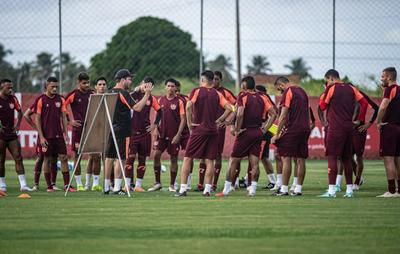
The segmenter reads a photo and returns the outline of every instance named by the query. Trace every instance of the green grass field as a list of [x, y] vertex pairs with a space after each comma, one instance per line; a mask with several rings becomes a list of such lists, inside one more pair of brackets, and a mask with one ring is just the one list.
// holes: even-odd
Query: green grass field
[[[41, 191], [32, 194], [32, 199], [24, 200], [18, 199], [18, 181], [11, 162], [7, 162], [7, 180], [9, 197], [0, 198], [0, 253], [189, 253], [395, 253], [399, 250], [400, 210], [400, 198], [382, 199], [374, 197], [386, 191], [386, 181], [382, 161], [366, 161], [365, 177], [367, 181], [353, 199], [337, 198], [328, 200], [315, 197], [327, 188], [327, 165], [325, 161], [309, 161], [303, 197], [272, 197], [270, 192], [259, 189], [256, 198], [246, 198], [244, 190], [237, 191], [227, 198], [205, 198], [192, 191], [187, 198], [175, 198], [168, 192], [146, 193], [134, 194], [132, 198], [120, 196], [104, 196], [98, 192], [87, 192], [71, 193], [65, 198], [62, 192], [46, 194], [43, 177], [41, 181]], [[144, 185], [149, 188], [153, 181], [152, 168], [149, 164]], [[29, 183], [32, 183], [32, 175], [33, 161], [25, 161]], [[163, 173], [162, 178], [166, 187], [169, 179], [169, 173]], [[260, 183], [266, 183], [265, 173], [262, 171]], [[61, 187], [62, 178], [59, 173], [58, 182]], [[194, 178], [193, 183], [197, 183], [197, 169]], [[221, 178], [220, 187], [224, 184]], [[227, 163], [223, 167], [225, 172]]]

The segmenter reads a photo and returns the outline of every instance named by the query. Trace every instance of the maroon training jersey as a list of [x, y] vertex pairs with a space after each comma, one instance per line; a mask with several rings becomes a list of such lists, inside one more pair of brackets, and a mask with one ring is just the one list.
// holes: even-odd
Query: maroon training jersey
[[259, 128], [262, 126], [263, 120], [267, 114], [268, 110], [273, 106], [265, 95], [263, 95], [257, 92], [244, 92], [239, 95], [237, 102], [237, 107], [244, 107], [244, 113], [243, 120], [241, 128]]
[[[217, 91], [221, 93], [224, 97], [231, 105], [235, 105], [236, 103], [236, 98], [234, 94], [228, 89], [224, 87], [220, 86], [221, 87], [216, 88]], [[222, 116], [225, 110], [224, 109], [224, 108], [219, 107], [218, 112], [218, 117]]]
[[353, 128], [353, 123], [354, 105], [356, 101], [360, 101], [363, 97], [359, 91], [354, 87], [350, 84], [346, 83], [336, 83], [326, 87], [324, 93], [321, 97], [320, 104], [321, 109], [327, 109], [327, 119], [329, 126], [329, 130], [349, 130]]
[[[160, 110], [160, 106], [157, 100], [154, 96], [150, 95], [146, 103], [146, 104], [140, 112], [134, 111], [131, 120], [132, 132], [133, 130], [132, 135], [142, 134], [143, 133], [147, 132], [146, 129], [150, 124], [150, 109], [152, 108], [156, 111]], [[143, 98], [144, 94], [145, 93], [138, 92], [134, 92], [132, 93], [131, 94], [132, 98], [137, 102], [138, 102]]]
[[62, 113], [66, 113], [65, 100], [63, 97], [57, 94], [52, 97], [47, 96], [46, 94], [42, 94], [38, 99], [35, 113], [41, 115], [41, 126], [43, 133], [44, 137], [47, 139], [59, 138], [63, 138], [62, 123]]
[[308, 97], [305, 91], [301, 87], [295, 86], [291, 86], [284, 91], [281, 98], [280, 105], [281, 107], [285, 107], [289, 110], [287, 119], [283, 128], [284, 132], [302, 132], [310, 130], [310, 125], [309, 104]]
[[21, 111], [21, 107], [19, 103], [17, 98], [13, 95], [9, 95], [4, 98], [0, 98], [0, 120], [2, 127], [3, 125], [2, 130], [0, 133], [0, 139], [5, 140], [12, 140], [17, 138], [17, 133], [13, 130], [14, 126], [14, 112], [15, 110], [19, 112]]
[[190, 100], [193, 104], [193, 123], [199, 124], [205, 129], [212, 131], [217, 131], [217, 127], [215, 122], [218, 118], [218, 110], [221, 106], [223, 109], [226, 102], [227, 102], [223, 95], [213, 88], [199, 87], [193, 89], [189, 97]]
[[385, 114], [382, 121], [384, 123], [400, 124], [400, 88], [397, 84], [393, 84], [390, 86], [385, 88], [384, 91], [384, 98], [389, 99], [390, 102], [385, 112]]
[[[185, 114], [186, 114], [186, 106], [187, 102], [189, 99], [190, 98], [186, 95], [182, 94], [178, 94], [177, 97], [183, 102]], [[182, 133], [183, 137], [185, 135], [189, 135], [190, 132], [189, 131], [187, 124], [186, 124], [184, 129]]]
[[82, 131], [83, 128], [83, 123], [85, 120], [86, 113], [89, 101], [90, 94], [94, 94], [95, 93], [91, 90], [84, 92], [78, 89], [75, 89], [66, 96], [66, 106], [70, 105], [74, 119], [75, 120], [79, 120], [82, 124], [80, 127], [74, 127], [72, 128], [76, 131]]
[[181, 116], [185, 114], [184, 104], [182, 100], [177, 97], [171, 98], [173, 99], [169, 99], [165, 96], [161, 96], [159, 100], [159, 104], [161, 108], [162, 112], [162, 118], [159, 126], [159, 130], [160, 138], [172, 140], [178, 131], [181, 120]]

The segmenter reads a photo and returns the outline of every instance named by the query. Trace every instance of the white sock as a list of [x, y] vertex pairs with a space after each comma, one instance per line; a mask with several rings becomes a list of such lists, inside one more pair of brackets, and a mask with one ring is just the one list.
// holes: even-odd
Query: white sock
[[85, 186], [89, 187], [90, 186], [90, 182], [92, 174], [86, 174], [86, 179]]
[[205, 184], [205, 187], [203, 193], [204, 194], [208, 192], [209, 194], [211, 191], [211, 189], [212, 185], [210, 184]]
[[256, 193], [257, 186], [257, 182], [256, 181], [252, 181], [251, 183], [251, 187], [252, 193]]
[[336, 194], [336, 190], [335, 185], [331, 185], [330, 183], [328, 190], [328, 193], [332, 195], [335, 195]]
[[235, 183], [235, 187], [239, 187], [239, 177], [237, 177]]
[[126, 186], [127, 184], [128, 188], [130, 187], [131, 183], [131, 178], [129, 177], [127, 178], [125, 178]]
[[19, 175], [18, 174], [19, 183], [20, 181], [20, 186], [21, 188], [27, 186], [26, 179], [25, 180], [25, 175], [23, 174]]
[[228, 181], [225, 181], [224, 185], [223, 194], [226, 195], [231, 191], [231, 189], [232, 183]]
[[75, 175], [75, 178], [77, 186], [82, 186], [83, 185], [81, 179], [81, 175]]
[[269, 180], [270, 183], [275, 184], [276, 183], [276, 179], [274, 174], [268, 174], [267, 176]]
[[280, 192], [284, 193], [288, 193], [288, 186], [282, 185], [280, 188]]
[[143, 179], [141, 179], [137, 178], [136, 181], [135, 187], [142, 187], [142, 183]]
[[187, 184], [181, 184], [180, 187], [179, 193], [183, 193], [187, 191]]
[[276, 184], [277, 186], [281, 186], [282, 184], [282, 174], [277, 174], [277, 179]]
[[192, 174], [191, 172], [188, 176], [187, 181], [187, 185], [189, 188], [191, 184]]
[[109, 191], [110, 189], [111, 180], [109, 179], [105, 179], [104, 186], [104, 191]]
[[93, 186], [98, 186], [99, 185], [99, 181], [100, 177], [99, 175], [93, 175]]
[[350, 184], [347, 184], [346, 187], [346, 193], [352, 193], [353, 192], [353, 188], [351, 187], [354, 185]]
[[298, 177], [294, 177], [293, 180], [292, 186], [296, 186], [298, 183]]
[[5, 177], [0, 177], [0, 187], [5, 188], [6, 188], [6, 186]]
[[119, 191], [121, 190], [121, 186], [122, 180], [120, 177], [119, 179], [115, 178], [114, 183], [114, 190], [113, 190], [114, 192]]
[[344, 176], [338, 174], [336, 178], [336, 185], [341, 186], [342, 177]]
[[295, 193], [302, 193], [302, 185], [296, 185], [295, 189]]

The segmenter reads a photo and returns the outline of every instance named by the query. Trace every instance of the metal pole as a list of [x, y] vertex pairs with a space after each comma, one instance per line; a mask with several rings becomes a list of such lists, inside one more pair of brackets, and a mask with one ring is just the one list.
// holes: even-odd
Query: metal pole
[[201, 78], [201, 74], [203, 71], [203, 16], [204, 0], [201, 0], [201, 6], [200, 11], [201, 9], [200, 18], [200, 60], [199, 58], [200, 64], [199, 75], [199, 79]]
[[62, 86], [63, 82], [62, 81], [62, 25], [61, 20], [62, 22], [61, 13], [61, 1], [63, 0], [59, 0], [59, 88], [60, 92], [58, 93], [62, 94], [63, 89]]
[[236, 45], [237, 63], [237, 75], [235, 87], [236, 93], [240, 92], [239, 91], [241, 76], [241, 61], [240, 42], [240, 32], [239, 7], [239, 0], [236, 0]]
[[335, 69], [335, 46], [336, 42], [335, 33], [336, 14], [336, 0], [333, 0], [333, 54], [332, 58], [333, 64], [333, 69]]

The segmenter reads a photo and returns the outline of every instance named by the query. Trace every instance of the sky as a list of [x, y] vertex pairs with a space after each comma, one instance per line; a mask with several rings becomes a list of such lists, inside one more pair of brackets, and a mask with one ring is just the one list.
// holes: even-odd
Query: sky
[[[240, 18], [242, 73], [246, 73], [246, 67], [254, 55], [262, 55], [267, 57], [274, 73], [285, 74], [289, 71], [283, 66], [295, 58], [302, 57], [311, 69], [311, 75], [316, 78], [321, 78], [327, 69], [332, 68], [332, 14], [332, 0], [240, 0]], [[105, 49], [107, 44], [120, 27], [129, 23], [142, 16], [151, 16], [165, 18], [192, 35], [192, 39], [199, 48], [200, 42], [200, 0], [62, 0], [62, 15], [63, 51], [68, 52], [77, 60], [89, 66], [91, 57]], [[342, 75], [346, 75], [359, 84], [373, 86], [367, 77], [372, 74], [378, 76], [381, 70], [388, 66], [400, 67], [400, 0], [351, 0], [336, 0], [336, 67]], [[59, 50], [59, 15], [58, 0], [0, 0], [0, 43], [14, 52], [5, 59], [16, 65], [21, 62], [34, 60], [38, 53], [46, 51], [57, 55]], [[223, 54], [231, 58], [233, 66], [232, 73], [236, 73], [235, 0], [204, 0], [204, 36], [203, 47], [206, 60], [211, 60], [219, 54]]]

